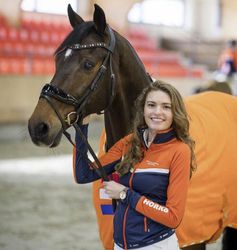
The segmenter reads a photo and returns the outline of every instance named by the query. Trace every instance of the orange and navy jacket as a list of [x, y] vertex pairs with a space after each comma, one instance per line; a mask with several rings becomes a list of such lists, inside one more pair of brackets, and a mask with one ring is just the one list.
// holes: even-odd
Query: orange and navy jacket
[[[119, 201], [114, 216], [114, 240], [116, 244], [125, 249], [132, 249], [153, 244], [166, 238], [173, 234], [175, 229], [180, 223], [184, 214], [185, 204], [189, 182], [189, 177], [191, 153], [189, 147], [184, 143], [177, 139], [174, 130], [168, 130], [156, 136], [152, 144], [147, 148], [143, 137], [144, 131], [143, 129], [139, 130], [144, 147], [144, 158], [134, 166], [133, 170], [118, 179], [120, 184], [129, 187], [125, 201]], [[81, 141], [78, 135], [76, 135], [76, 143], [77, 147], [74, 171], [75, 178], [78, 183], [87, 183], [92, 182], [100, 178], [96, 172], [91, 168], [85, 158], [81, 157], [81, 153], [87, 154], [86, 145]], [[115, 165], [119, 163], [128, 149], [130, 140], [133, 135], [128, 135], [119, 141], [105, 154], [99, 159], [107, 174], [110, 175], [115, 172]], [[84, 134], [87, 135], [88, 129], [88, 125], [83, 125], [81, 128]]]

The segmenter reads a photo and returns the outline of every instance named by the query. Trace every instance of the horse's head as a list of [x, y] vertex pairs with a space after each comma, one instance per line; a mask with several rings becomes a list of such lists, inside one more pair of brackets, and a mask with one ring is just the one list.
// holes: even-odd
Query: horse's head
[[58, 48], [55, 53], [55, 60], [56, 70], [51, 82], [43, 87], [40, 98], [28, 124], [29, 132], [33, 142], [37, 145], [45, 145], [53, 148], [59, 144], [63, 131], [67, 129], [72, 123], [92, 113], [98, 113], [106, 109], [112, 100], [114, 93], [114, 77], [112, 65], [112, 57], [115, 45], [115, 37], [113, 32], [106, 23], [105, 15], [102, 9], [96, 4], [95, 8], [93, 21], [86, 22], [77, 14], [72, 9], [70, 5], [68, 7], [68, 16], [73, 29]]

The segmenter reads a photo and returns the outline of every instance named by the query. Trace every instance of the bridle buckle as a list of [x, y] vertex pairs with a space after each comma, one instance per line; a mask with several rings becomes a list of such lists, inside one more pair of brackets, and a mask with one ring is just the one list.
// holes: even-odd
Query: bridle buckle
[[[65, 117], [65, 121], [69, 127], [70, 126], [71, 126], [78, 121], [79, 117], [80, 116], [76, 113], [78, 112], [73, 111], [68, 114], [67, 115], [66, 119]], [[70, 116], [73, 116], [76, 115], [76, 119], [75, 119], [72, 117]]]

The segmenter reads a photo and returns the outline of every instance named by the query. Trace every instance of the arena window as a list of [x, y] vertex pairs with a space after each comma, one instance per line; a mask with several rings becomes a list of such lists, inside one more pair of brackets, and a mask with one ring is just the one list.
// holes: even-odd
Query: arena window
[[42, 0], [23, 0], [21, 4], [21, 6], [22, 10], [27, 11], [44, 13], [57, 14], [67, 15], [67, 6], [69, 2], [75, 11], [77, 8], [77, 1], [75, 0], [66, 1], [64, 0], [52, 0], [48, 1]]
[[130, 22], [141, 23], [160, 25], [175, 27], [182, 27], [184, 24], [184, 11], [185, 7], [184, 0], [145, 0], [140, 3], [138, 3], [134, 4], [128, 15], [128, 19]]

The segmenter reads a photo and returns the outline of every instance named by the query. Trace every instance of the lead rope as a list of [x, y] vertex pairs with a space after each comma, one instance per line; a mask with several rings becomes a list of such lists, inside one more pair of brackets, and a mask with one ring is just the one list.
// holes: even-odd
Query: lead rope
[[85, 143], [97, 166], [97, 168], [94, 163], [88, 159], [88, 157], [84, 155], [85, 154], [81, 152], [73, 141], [72, 142], [71, 136], [66, 130], [66, 128], [64, 124], [65, 123], [59, 112], [57, 110], [51, 100], [47, 95], [41, 95], [41, 97], [45, 98], [55, 112], [59, 119], [62, 125], [63, 133], [70, 143], [75, 147], [77, 151], [90, 165], [96, 172], [104, 181], [108, 181], [109, 180], [104, 170], [95, 153], [92, 148], [88, 142], [86, 138], [79, 127], [75, 122], [73, 125], [73, 126], [78, 134], [79, 134], [84, 143]]
[[[104, 181], [109, 181], [109, 179], [105, 172], [105, 171], [100, 162], [94, 151], [90, 145], [87, 139], [76, 122], [75, 122], [72, 124], [76, 131], [79, 135], [83, 141], [86, 145], [97, 166], [89, 159], [88, 160], [87, 154], [85, 157], [84, 153], [79, 150], [76, 144], [72, 141], [71, 136], [66, 130], [67, 129], [65, 126], [65, 122], [61, 116], [61, 115], [55, 107], [50, 97], [44, 94], [41, 94], [40, 98], [41, 97], [45, 98], [55, 112], [60, 121], [62, 125], [63, 133], [70, 143], [75, 147], [77, 152], [81, 155], [82, 158], [86, 160], [89, 164], [96, 172], [101, 178]], [[116, 199], [112, 199], [112, 204], [113, 212], [115, 212], [117, 205], [117, 201]]]
[[[104, 181], [109, 181], [109, 179], [105, 172], [105, 171], [99, 160], [94, 151], [91, 147], [87, 139], [76, 122], [75, 124], [74, 122], [73, 126], [83, 141], [86, 145], [95, 162], [96, 162], [97, 168], [94, 163], [89, 160], [87, 156], [86, 158], [83, 153], [79, 150], [75, 144], [71, 139], [71, 137], [69, 133], [65, 130], [63, 132], [65, 136], [74, 147], [76, 148], [77, 152], [79, 152], [82, 157], [87, 160], [96, 172], [102, 179]], [[117, 205], [117, 201], [116, 199], [112, 199], [112, 206], [113, 212], [115, 212]]]
[[[86, 145], [97, 166], [97, 167], [93, 168], [99, 170], [100, 172], [99, 176], [105, 181], [107, 181], [109, 180], [106, 174], [104, 169], [101, 164], [94, 151], [88, 142], [87, 138], [85, 136], [82, 132], [80, 128], [77, 123], [74, 123], [73, 126], [75, 129], [77, 133], [78, 133], [82, 140]], [[70, 140], [68, 141], [71, 141], [71, 135], [66, 132], [70, 137]], [[76, 148], [78, 150], [75, 144], [74, 145]]]
[[[77, 151], [91, 166], [102, 179], [104, 181], [108, 181], [109, 179], [105, 172], [105, 171], [95, 153], [91, 147], [87, 139], [76, 122], [72, 123], [74, 124], [68, 124], [73, 126], [85, 144], [86, 144], [87, 148], [95, 162], [97, 166], [92, 162], [88, 159], [87, 154], [86, 156], [77, 148], [76, 144], [72, 141], [71, 136], [67, 131], [67, 127], [65, 126], [65, 122], [58, 111], [53, 104], [51, 100], [47, 95], [43, 94], [42, 93], [40, 97], [41, 97], [45, 98], [53, 109], [58, 117], [62, 125], [63, 133], [70, 143], [75, 147]], [[108, 50], [108, 54], [103, 62], [99, 73], [94, 80], [90, 88], [89, 92], [93, 91], [97, 87], [97, 83], [106, 70], [106, 66], [105, 66], [108, 60], [109, 60], [111, 75], [110, 82], [111, 80], [111, 97], [109, 101], [109, 107], [114, 97], [115, 89], [115, 77], [112, 66], [112, 59], [111, 54], [113, 54], [115, 45], [115, 38], [114, 33], [110, 27], [108, 26], [110, 37], [110, 43], [109, 48], [106, 47], [104, 48]], [[80, 106], [81, 107], [77, 107], [77, 115], [84, 105], [86, 100], [89, 98], [86, 94], [85, 100], [83, 100]], [[112, 201], [113, 211], [115, 211], [117, 205], [117, 201], [113, 198]], [[99, 47], [103, 47], [101, 43]], [[75, 49], [79, 49], [79, 47], [77, 48], [72, 48]], [[80, 48], [84, 48], [86, 47], [82, 47]]]
[[[52, 102], [50, 98], [46, 95], [41, 94], [41, 97], [45, 98], [48, 102], [52, 108], [55, 112], [59, 119], [62, 125], [63, 133], [70, 143], [75, 147], [77, 152], [81, 155], [82, 158], [86, 160], [89, 164], [96, 172], [101, 178], [104, 181], [109, 181], [109, 179], [105, 172], [105, 171], [100, 162], [94, 151], [90, 145], [87, 139], [76, 122], [75, 124], [74, 122], [73, 126], [83, 141], [86, 145], [97, 166], [91, 161], [88, 159], [87, 154], [85, 157], [84, 153], [79, 150], [76, 144], [72, 141], [71, 136], [66, 130], [66, 128], [64, 124], [64, 121], [60, 114], [55, 107]], [[117, 205], [117, 201], [116, 199], [112, 199], [112, 204], [113, 212], [115, 212]]]
[[[94, 159], [96, 163], [97, 167], [90, 161], [92, 165], [92, 166], [100, 177], [101, 177], [103, 181], [109, 181], [109, 179], [105, 172], [103, 167], [100, 162], [95, 153], [88, 142], [87, 138], [85, 136], [82, 132], [80, 128], [77, 123], [74, 123], [73, 126], [80, 136], [83, 141], [87, 146], [88, 149], [90, 153]], [[113, 212], [115, 212], [117, 205], [117, 201], [116, 199], [112, 199], [112, 204]], [[68, 139], [76, 148], [77, 151], [78, 149], [75, 144], [71, 141], [71, 137], [70, 134], [65, 131], [68, 134], [66, 135], [65, 133], [65, 135]], [[69, 138], [66, 136], [69, 135]], [[82, 156], [84, 157], [84, 153]], [[88, 159], [87, 156], [86, 158]]]

